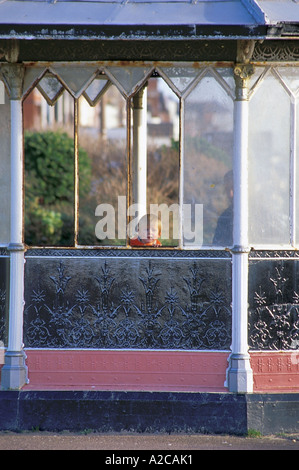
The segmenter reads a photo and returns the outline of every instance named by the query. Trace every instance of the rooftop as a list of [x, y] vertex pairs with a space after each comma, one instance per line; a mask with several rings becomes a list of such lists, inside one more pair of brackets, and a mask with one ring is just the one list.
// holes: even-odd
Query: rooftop
[[299, 30], [299, 0], [4, 0], [0, 1], [0, 38], [39, 39], [50, 38], [111, 39], [128, 38], [132, 39], [146, 37], [159, 38], [164, 37], [175, 38], [237, 38], [242, 37], [263, 38], [270, 34], [276, 36], [289, 34], [293, 37], [297, 35]]

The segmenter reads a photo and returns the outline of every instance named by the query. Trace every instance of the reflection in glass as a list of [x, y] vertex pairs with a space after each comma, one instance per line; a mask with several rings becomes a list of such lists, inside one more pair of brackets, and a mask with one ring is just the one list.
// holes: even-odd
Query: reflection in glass
[[290, 99], [280, 82], [271, 74], [267, 74], [253, 95], [249, 103], [249, 166], [248, 170], [249, 204], [249, 242], [253, 245], [286, 244], [290, 243], [289, 224], [289, 167], [290, 145]]
[[[233, 101], [213, 75], [206, 75], [197, 85], [188, 96], [185, 101], [184, 112], [184, 206], [184, 215], [188, 217], [187, 208], [192, 207], [193, 220], [191, 222], [194, 231], [196, 222], [195, 213], [195, 205], [202, 205], [203, 212], [202, 231], [202, 243], [207, 246], [220, 244], [220, 240], [214, 240], [218, 219], [231, 204], [231, 200], [228, 196], [225, 185], [225, 176], [232, 168], [233, 144]], [[221, 241], [221, 246], [231, 246], [231, 235], [227, 229], [227, 235]], [[191, 245], [195, 242], [189, 236], [185, 241], [185, 245]]]

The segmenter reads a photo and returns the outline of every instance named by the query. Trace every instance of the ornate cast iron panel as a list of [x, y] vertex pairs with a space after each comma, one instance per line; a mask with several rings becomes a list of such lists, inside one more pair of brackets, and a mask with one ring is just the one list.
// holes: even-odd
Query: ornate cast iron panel
[[[28, 61], [59, 61], [63, 60], [70, 61], [127, 60], [135, 60], [139, 61], [144, 60], [177, 61], [235, 61], [237, 47], [236, 41], [227, 40], [221, 41], [205, 41], [199, 40], [189, 41], [179, 40], [153, 41], [149, 40], [145, 41], [125, 41], [121, 40], [105, 41], [73, 40], [72, 41], [64, 40], [60, 41], [50, 40], [31, 40], [29, 41], [20, 41], [20, 51], [19, 60]], [[5, 50], [7, 46], [4, 41], [0, 41], [0, 49]]]
[[[275, 259], [251, 259], [249, 267], [249, 345], [252, 350], [286, 350], [299, 349], [299, 259], [289, 259], [281, 258]], [[272, 252], [270, 256], [278, 256], [284, 253]], [[269, 256], [268, 252], [262, 256]], [[260, 254], [255, 254], [256, 258]], [[288, 257], [291, 253], [287, 253]]]
[[[229, 40], [173, 40], [169, 39], [165, 41], [148, 39], [147, 41], [121, 41], [115, 40], [111, 41], [67, 40], [22, 40], [19, 45], [19, 61], [85, 61], [128, 60], [193, 61], [236, 61], [237, 51], [237, 41]], [[297, 40], [278, 40], [273, 39], [260, 42], [256, 40], [251, 61], [256, 62], [294, 62], [299, 60], [299, 45]], [[0, 39], [0, 62], [5, 61], [5, 55], [9, 53], [10, 47], [9, 41]]]
[[264, 61], [279, 62], [290, 61], [288, 62], [298, 61], [299, 57], [299, 45], [297, 40], [290, 41], [270, 40], [271, 41], [256, 42], [255, 47], [253, 52], [252, 61]]
[[24, 337], [25, 347], [40, 348], [52, 347], [56, 348], [139, 349], [163, 349], [218, 350], [229, 349], [231, 342], [231, 265], [229, 256], [222, 259], [194, 258], [191, 252], [183, 252], [176, 257], [173, 252], [164, 252], [155, 258], [154, 252], [144, 251], [114, 251], [120, 255], [109, 256], [111, 250], [95, 257], [89, 252], [85, 252], [83, 257], [69, 257], [75, 251], [68, 251], [68, 257], [61, 256], [51, 257], [33, 257], [28, 254], [25, 269], [25, 292]]

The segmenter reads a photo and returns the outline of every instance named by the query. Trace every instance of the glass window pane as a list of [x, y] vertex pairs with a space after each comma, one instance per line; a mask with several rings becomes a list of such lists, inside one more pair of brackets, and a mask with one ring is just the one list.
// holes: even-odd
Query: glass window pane
[[289, 224], [289, 170], [290, 148], [290, 99], [280, 82], [272, 74], [268, 74], [253, 95], [249, 104], [249, 179], [248, 183], [249, 191], [249, 242], [253, 245], [286, 244], [290, 243]]
[[79, 100], [79, 146], [83, 150], [79, 155], [79, 224], [78, 245], [126, 245], [126, 184], [127, 180], [126, 137], [126, 102], [115, 86], [111, 85], [95, 106], [91, 107], [83, 97]]
[[294, 126], [291, 126], [295, 135], [290, 137], [292, 142], [295, 136], [294, 159], [295, 157], [295, 181], [294, 198], [295, 208], [294, 221], [293, 221], [295, 229], [294, 231], [295, 239], [294, 241], [297, 248], [299, 244], [299, 183], [299, 167], [298, 163], [299, 151], [298, 127], [299, 105], [299, 67], [292, 67], [288, 66], [286, 67], [280, 67], [277, 69], [279, 73], [285, 82], [288, 87], [296, 98], [295, 105], [294, 104], [295, 110], [294, 116], [291, 117], [294, 119]]
[[64, 90], [63, 86], [59, 80], [53, 75], [48, 73], [47, 72], [39, 82], [37, 86], [38, 89], [50, 105], [54, 104], [59, 97], [63, 92]]
[[95, 66], [84, 67], [75, 65], [68, 63], [67, 65], [63, 64], [60, 65], [58, 64], [51, 68], [55, 74], [57, 74], [64, 83], [67, 89], [68, 89], [72, 96], [78, 98], [93, 78], [98, 68]]
[[91, 83], [88, 87], [83, 93], [84, 96], [88, 102], [91, 106], [95, 106], [99, 100], [102, 95], [107, 91], [111, 84], [111, 83], [105, 75], [98, 75]]
[[[232, 191], [230, 186], [232, 179], [233, 133], [233, 101], [217, 81], [213, 75], [206, 75], [186, 98], [184, 108], [184, 227], [185, 245], [199, 245], [202, 238], [202, 244], [209, 246], [228, 246], [232, 244]], [[202, 209], [203, 221], [201, 221], [200, 205]]]
[[53, 106], [50, 106], [35, 87], [25, 100], [23, 105], [25, 140], [24, 144], [25, 164], [25, 243], [32, 246], [72, 246], [74, 242], [74, 149], [73, 128], [74, 124], [73, 111], [73, 100], [66, 92], [59, 98]]
[[298, 93], [299, 89], [299, 70], [298, 66], [296, 67], [292, 67], [288, 65], [287, 67], [278, 67], [277, 70], [283, 79], [290, 90], [294, 93]]
[[258, 86], [259, 81], [263, 80], [263, 75], [267, 73], [268, 69], [269, 68], [259, 67], [255, 67], [253, 71], [253, 74], [249, 77], [248, 81], [249, 83], [249, 89], [251, 94], [255, 88], [256, 87]]
[[235, 85], [234, 72], [232, 68], [226, 67], [222, 67], [224, 68], [216, 68], [217, 72], [225, 82], [229, 89], [232, 96], [235, 96]]
[[[138, 220], [147, 213], [157, 216], [161, 223], [159, 230], [158, 242], [152, 241], [145, 242], [147, 246], [152, 246], [153, 243], [164, 246], [177, 246], [179, 235], [179, 99], [161, 77], [152, 77], [145, 88], [132, 98], [132, 189], [130, 229], [130, 236], [134, 241], [129, 242], [133, 246], [140, 242], [145, 246], [144, 238], [140, 237], [139, 226], [137, 226]], [[135, 212], [134, 205], [138, 204], [139, 213]]]
[[197, 68], [176, 66], [174, 67], [160, 67], [159, 70], [165, 77], [166, 81], [169, 81], [172, 87], [181, 95], [183, 94], [199, 74], [201, 72]]
[[119, 67], [107, 67], [106, 70], [107, 74], [110, 76], [111, 80], [117, 82], [117, 87], [127, 96], [132, 95], [136, 90], [144, 81], [151, 71], [151, 67]]

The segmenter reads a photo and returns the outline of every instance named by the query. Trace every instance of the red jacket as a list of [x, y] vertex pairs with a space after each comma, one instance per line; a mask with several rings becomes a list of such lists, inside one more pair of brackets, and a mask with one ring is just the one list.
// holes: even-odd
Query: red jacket
[[162, 246], [161, 242], [157, 239], [151, 240], [150, 242], [146, 243], [141, 240], [137, 237], [130, 240], [130, 246], [140, 247], [142, 246], [157, 247]]

